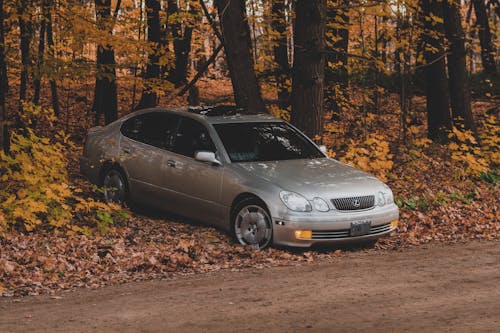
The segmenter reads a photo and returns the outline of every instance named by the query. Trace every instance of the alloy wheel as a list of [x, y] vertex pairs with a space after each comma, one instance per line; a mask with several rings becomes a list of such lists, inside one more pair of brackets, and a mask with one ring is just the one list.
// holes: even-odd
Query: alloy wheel
[[122, 205], [125, 201], [126, 195], [126, 184], [124, 178], [120, 172], [116, 170], [109, 170], [106, 175], [103, 182], [105, 200], [108, 202], [114, 202]]
[[258, 205], [244, 205], [238, 212], [234, 221], [234, 229], [235, 235], [240, 244], [248, 245], [254, 249], [264, 249], [269, 245], [272, 239], [272, 229], [271, 218], [265, 209]]

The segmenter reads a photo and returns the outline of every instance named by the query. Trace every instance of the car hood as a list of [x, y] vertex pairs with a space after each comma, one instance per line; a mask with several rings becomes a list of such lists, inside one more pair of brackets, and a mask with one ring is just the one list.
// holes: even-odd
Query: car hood
[[305, 196], [306, 198], [311, 199], [317, 196], [327, 199], [336, 197], [369, 195], [375, 193], [384, 189], [383, 183], [371, 175], [367, 173], [332, 159], [326, 158], [318, 159], [306, 159], [260, 162], [255, 162], [239, 163], [238, 166], [254, 177], [258, 177], [272, 183], [276, 184], [284, 190], [292, 191]]

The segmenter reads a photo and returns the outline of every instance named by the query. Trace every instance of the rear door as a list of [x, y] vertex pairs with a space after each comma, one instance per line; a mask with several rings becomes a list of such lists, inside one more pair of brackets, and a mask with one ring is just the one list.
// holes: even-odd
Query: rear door
[[221, 225], [225, 223], [222, 216], [222, 207], [220, 204], [221, 189], [224, 167], [213, 165], [195, 160], [194, 157], [196, 151], [211, 151], [217, 153], [216, 148], [205, 125], [189, 117], [182, 117], [175, 137], [175, 141], [173, 147], [173, 153], [167, 162], [171, 166], [166, 179], [168, 182], [168, 187], [178, 193], [179, 204], [176, 210], [181, 214], [207, 223]]
[[128, 174], [131, 198], [136, 201], [162, 206], [170, 199], [171, 192], [164, 190], [164, 180], [167, 169], [168, 151], [172, 149], [174, 135], [179, 123], [179, 116], [165, 112], [150, 112], [128, 119], [122, 126], [121, 131], [123, 135], [120, 144], [120, 164], [124, 167]]

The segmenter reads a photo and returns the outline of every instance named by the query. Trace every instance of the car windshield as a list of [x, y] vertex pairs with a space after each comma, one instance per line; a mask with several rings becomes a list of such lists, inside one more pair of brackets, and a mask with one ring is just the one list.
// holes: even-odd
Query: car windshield
[[282, 122], [253, 122], [251, 123], [238, 123], [216, 124], [214, 126], [232, 162], [253, 162], [282, 160], [301, 159], [324, 158], [324, 156], [315, 145], [314, 145], [302, 134], [287, 124]]

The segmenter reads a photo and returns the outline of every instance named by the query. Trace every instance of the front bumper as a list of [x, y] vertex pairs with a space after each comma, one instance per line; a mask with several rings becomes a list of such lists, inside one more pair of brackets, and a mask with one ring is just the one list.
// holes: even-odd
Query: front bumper
[[[356, 212], [339, 212], [337, 211], [325, 213], [318, 212], [314, 213], [290, 214], [280, 217], [273, 217], [273, 224], [274, 244], [280, 245], [298, 247], [309, 247], [316, 244], [339, 244], [374, 240], [387, 235], [397, 228], [390, 223], [398, 220], [399, 216], [399, 208], [394, 204], [383, 207], [378, 207], [368, 210]], [[351, 222], [370, 221], [371, 228], [369, 233], [361, 236], [350, 236]], [[296, 238], [295, 230], [310, 230], [312, 235], [310, 239]]]

